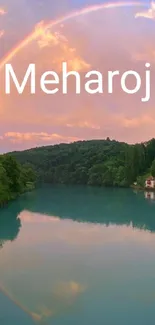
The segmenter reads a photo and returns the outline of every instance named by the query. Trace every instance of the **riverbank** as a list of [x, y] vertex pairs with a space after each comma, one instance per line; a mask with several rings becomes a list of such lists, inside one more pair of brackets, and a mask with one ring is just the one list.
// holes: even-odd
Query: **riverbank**
[[16, 198], [22, 194], [23, 193], [31, 190], [35, 188], [35, 178], [36, 180], [35, 174], [33, 170], [30, 165], [23, 165], [19, 164], [15, 158], [9, 155], [1, 155], [0, 158], [0, 206], [4, 206], [10, 201]]
[[34, 190], [35, 189], [35, 185], [36, 184], [32, 183], [29, 182], [26, 188], [21, 191], [23, 192], [19, 193], [13, 193], [9, 196], [7, 200], [3, 201], [0, 198], [0, 208], [2, 208], [6, 206], [7, 206], [7, 204], [11, 201], [15, 200], [19, 197], [28, 192], [30, 192]]
[[155, 188], [143, 187], [139, 185], [131, 185], [130, 187], [135, 190], [140, 191], [154, 192], [155, 192]]

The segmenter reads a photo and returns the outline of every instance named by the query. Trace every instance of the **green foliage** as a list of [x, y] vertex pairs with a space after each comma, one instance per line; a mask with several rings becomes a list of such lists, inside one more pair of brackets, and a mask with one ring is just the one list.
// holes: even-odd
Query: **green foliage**
[[30, 184], [33, 184], [35, 181], [36, 177], [35, 173], [30, 164], [25, 164], [21, 166], [20, 167], [20, 179], [19, 177], [20, 185], [20, 189], [21, 187], [22, 191], [25, 191], [26, 188], [30, 187]]
[[28, 190], [33, 187], [33, 186], [35, 179], [35, 174], [30, 166], [20, 165], [15, 158], [11, 155], [1, 155], [0, 158], [0, 205], [4, 204], [13, 198], [22, 193], [26, 190]]
[[[104, 140], [81, 141], [69, 144], [63, 144], [38, 148], [28, 150], [21, 152], [15, 152], [11, 155], [16, 158], [18, 162], [23, 165], [28, 164], [29, 167], [34, 169], [36, 173], [38, 181], [43, 182], [55, 183], [74, 184], [84, 184], [102, 186], [113, 186], [126, 187], [131, 185], [136, 181], [138, 176], [144, 175], [150, 168], [152, 163], [155, 158], [155, 138], [146, 143], [131, 145], [125, 143], [112, 140], [108, 138]], [[155, 170], [154, 164], [152, 168]], [[31, 174], [29, 170], [28, 174]]]
[[151, 173], [154, 178], [155, 176], [155, 160], [153, 160], [151, 167]]
[[20, 167], [18, 163], [15, 158], [9, 155], [4, 155], [2, 160], [2, 164], [6, 172], [7, 177], [9, 181], [9, 186], [10, 190], [12, 193], [16, 193], [20, 192]]
[[146, 177], [145, 176], [145, 175], [141, 176], [138, 176], [137, 179], [137, 183], [138, 187], [143, 188], [144, 188], [145, 184]]
[[10, 189], [9, 178], [8, 179], [6, 171], [2, 164], [1, 162], [0, 165], [0, 200], [1, 202], [5, 202], [9, 200], [11, 195]]

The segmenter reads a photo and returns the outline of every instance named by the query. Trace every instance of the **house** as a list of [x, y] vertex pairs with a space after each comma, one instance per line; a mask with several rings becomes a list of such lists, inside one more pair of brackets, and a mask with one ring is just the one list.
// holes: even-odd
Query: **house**
[[150, 177], [146, 179], [145, 184], [145, 188], [148, 188], [155, 189], [155, 178], [151, 176]]

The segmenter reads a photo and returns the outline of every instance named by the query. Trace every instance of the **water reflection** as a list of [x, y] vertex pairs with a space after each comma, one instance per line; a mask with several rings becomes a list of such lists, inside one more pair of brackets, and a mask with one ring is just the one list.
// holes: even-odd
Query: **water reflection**
[[[6, 208], [0, 210], [0, 245], [4, 244], [5, 241], [14, 240], [17, 236], [20, 229], [20, 221], [18, 218], [19, 213], [24, 210], [46, 215], [46, 218], [54, 216], [61, 219], [69, 219], [81, 222], [98, 223], [108, 226], [112, 224], [117, 225], [125, 225], [132, 226], [134, 228], [145, 229], [155, 233], [155, 214], [154, 205], [149, 204], [155, 200], [155, 192], [135, 193], [131, 190], [91, 188], [87, 187], [67, 187], [63, 186], [51, 187], [50, 186], [41, 188], [33, 192], [28, 193], [12, 203]], [[39, 217], [36, 213], [36, 219]]]
[[[130, 226], [122, 225], [123, 226], [109, 225], [108, 227], [103, 224], [95, 223], [85, 223], [37, 213], [24, 210], [18, 214], [21, 225], [20, 233], [14, 243], [9, 243], [1, 250], [0, 259], [1, 266], [0, 279], [0, 285], [3, 292], [11, 301], [19, 307], [34, 320], [42, 324], [50, 324], [58, 317], [64, 317], [72, 312], [76, 315], [82, 315], [81, 302], [89, 300], [89, 295], [96, 307], [100, 301], [100, 293], [104, 302], [106, 302], [108, 294], [112, 291], [111, 281], [114, 282], [114, 300], [116, 299], [115, 294], [117, 289], [120, 296], [124, 297], [128, 292], [126, 293], [125, 285], [120, 286], [123, 281], [130, 276], [134, 282], [135, 274], [139, 274], [139, 278], [146, 276], [146, 272], [148, 265], [148, 256], [154, 256], [155, 235], [143, 230], [134, 229]], [[129, 294], [134, 300], [137, 294], [139, 287], [134, 286]], [[145, 300], [148, 294], [144, 291], [140, 296], [141, 298], [145, 292]], [[154, 267], [151, 272], [154, 274]], [[81, 319], [78, 324], [83, 320]]]
[[[12, 301], [25, 312], [34, 320], [42, 323], [55, 315], [63, 313], [76, 303], [78, 297], [86, 291], [86, 285], [82, 281], [78, 279], [77, 274], [72, 273], [72, 266], [66, 264], [63, 255], [69, 254], [68, 249], [67, 238], [71, 231], [75, 235], [79, 225], [80, 229], [77, 233], [78, 237], [82, 229], [82, 224], [74, 222], [62, 220], [57, 217], [51, 217], [37, 213], [33, 213], [28, 211], [22, 211], [18, 216], [22, 226], [20, 234], [14, 244], [15, 245], [5, 246], [1, 253], [0, 258], [1, 263], [0, 286], [2, 292]], [[67, 273], [63, 271], [65, 264], [68, 269]], [[73, 260], [75, 259], [74, 254], [71, 247]]]
[[145, 199], [143, 192], [134, 193], [132, 190], [124, 189], [109, 189], [86, 187], [68, 187], [64, 186], [50, 187], [41, 188], [25, 196], [20, 200], [21, 210], [28, 210], [36, 213], [37, 212], [51, 216], [58, 216], [59, 218], [75, 220], [79, 222], [84, 222], [104, 224], [108, 227], [110, 224], [121, 225], [131, 225], [136, 228], [150, 230], [148, 231], [155, 232], [155, 214], [154, 205], [150, 205], [150, 201]]
[[155, 201], [155, 192], [153, 191], [145, 191], [144, 193], [145, 199], [152, 200], [150, 201]]
[[[0, 248], [2, 248], [5, 242], [10, 241], [12, 241], [16, 239], [20, 230], [21, 224], [20, 220], [18, 217], [19, 211], [21, 211], [15, 208], [14, 210], [14, 205], [12, 205], [1, 210], [0, 213]], [[16, 207], [16, 204], [15, 205]]]
[[[0, 251], [0, 288], [9, 299], [27, 314], [31, 316], [32, 320], [44, 324], [52, 325], [53, 321], [57, 324], [73, 324], [76, 318], [78, 324], [84, 323], [88, 324], [101, 324], [96, 321], [106, 319], [108, 324], [114, 324], [117, 315], [118, 325], [130, 324], [144, 324], [149, 317], [150, 309], [146, 310], [146, 301], [153, 299], [155, 290], [154, 276], [155, 266], [155, 253], [154, 249], [155, 243], [155, 216], [154, 205], [144, 198], [144, 193], [136, 194], [129, 190], [92, 189], [80, 187], [74, 188], [68, 188], [62, 187], [40, 189], [31, 193], [28, 193], [9, 205], [6, 209], [1, 210], [0, 223], [0, 242], [7, 242]], [[145, 314], [134, 309], [135, 303]], [[111, 305], [116, 307], [111, 314]], [[130, 323], [128, 323], [128, 314], [130, 310]], [[93, 319], [94, 315], [98, 315], [97, 320]], [[127, 312], [123, 319], [123, 310]], [[125, 309], [121, 309], [125, 303]]]

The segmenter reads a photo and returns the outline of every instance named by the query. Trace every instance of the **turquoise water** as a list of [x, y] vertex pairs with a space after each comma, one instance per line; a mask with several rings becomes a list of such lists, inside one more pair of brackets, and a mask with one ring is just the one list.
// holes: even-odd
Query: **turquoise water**
[[87, 187], [69, 187], [61, 186], [53, 187], [47, 186], [26, 194], [0, 211], [0, 325], [31, 325], [35, 324], [50, 325], [130, 325], [153, 325], [155, 317], [155, 201], [146, 199], [143, 193], [135, 193], [131, 190], [91, 188]]

